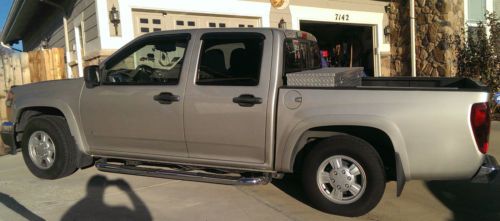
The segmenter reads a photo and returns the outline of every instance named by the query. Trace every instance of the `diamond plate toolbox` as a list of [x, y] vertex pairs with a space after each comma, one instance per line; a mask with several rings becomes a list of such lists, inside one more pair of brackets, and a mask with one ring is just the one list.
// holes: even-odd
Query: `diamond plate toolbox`
[[354, 67], [352, 68], [326, 68], [318, 69], [286, 74], [287, 86], [303, 87], [355, 87], [361, 85], [361, 79], [364, 75], [363, 68], [361, 67]]

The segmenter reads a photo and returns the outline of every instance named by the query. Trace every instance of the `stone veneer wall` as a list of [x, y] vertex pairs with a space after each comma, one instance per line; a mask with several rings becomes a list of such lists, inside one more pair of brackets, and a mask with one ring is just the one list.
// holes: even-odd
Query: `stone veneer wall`
[[[460, 35], [464, 26], [464, 6], [462, 0], [416, 0], [415, 10], [416, 18], [416, 34], [417, 76], [430, 76], [437, 77], [454, 76], [457, 70], [456, 63], [456, 49], [451, 39], [456, 35]], [[410, 27], [409, 8], [410, 6], [408, 1], [394, 1], [390, 3], [392, 8], [388, 15], [389, 19], [391, 50], [391, 76], [409, 76], [411, 72], [410, 47]]]

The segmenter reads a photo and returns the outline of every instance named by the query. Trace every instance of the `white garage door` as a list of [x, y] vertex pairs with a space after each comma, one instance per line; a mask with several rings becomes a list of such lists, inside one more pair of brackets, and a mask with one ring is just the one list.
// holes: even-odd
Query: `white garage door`
[[259, 18], [249, 17], [224, 16], [214, 15], [188, 14], [164, 12], [133, 11], [135, 35], [137, 36], [142, 34], [156, 31], [169, 30], [200, 28], [209, 28], [244, 27], [260, 27], [261, 23]]

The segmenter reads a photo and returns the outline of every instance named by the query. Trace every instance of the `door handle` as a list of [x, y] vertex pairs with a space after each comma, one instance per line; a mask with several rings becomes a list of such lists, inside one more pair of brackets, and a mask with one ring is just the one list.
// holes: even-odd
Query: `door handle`
[[180, 101], [180, 97], [169, 92], [163, 92], [159, 94], [154, 96], [153, 99], [161, 104], [171, 104], [172, 102], [176, 102]]
[[248, 94], [243, 94], [238, 97], [234, 97], [233, 99], [233, 103], [237, 103], [239, 106], [246, 107], [251, 107], [255, 105], [256, 104], [261, 104], [262, 102], [262, 98], [256, 97], [254, 95]]

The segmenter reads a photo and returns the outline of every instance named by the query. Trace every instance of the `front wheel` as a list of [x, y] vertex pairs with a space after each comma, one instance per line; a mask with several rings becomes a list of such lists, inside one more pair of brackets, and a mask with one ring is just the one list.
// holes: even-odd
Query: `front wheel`
[[21, 145], [24, 161], [30, 171], [36, 176], [43, 179], [58, 179], [70, 175], [77, 169], [76, 160], [76, 144], [63, 117], [46, 115], [35, 117], [30, 119], [24, 131]]
[[380, 200], [385, 190], [385, 175], [382, 161], [376, 150], [368, 143], [361, 139], [355, 137], [344, 135], [339, 135], [320, 141], [306, 157], [303, 165], [302, 178], [304, 190], [314, 207], [328, 213], [346, 216], [360, 216], [366, 214], [376, 206]]

